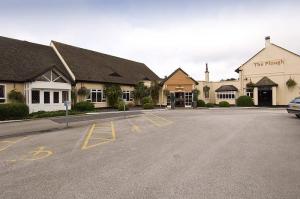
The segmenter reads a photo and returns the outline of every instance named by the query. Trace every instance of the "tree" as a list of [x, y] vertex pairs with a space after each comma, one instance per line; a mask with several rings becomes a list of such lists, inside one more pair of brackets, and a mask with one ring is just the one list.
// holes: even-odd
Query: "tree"
[[151, 84], [150, 89], [149, 87], [150, 93], [150, 95], [155, 105], [156, 103], [157, 105], [157, 103], [159, 99], [159, 92], [161, 87], [160, 86], [158, 82], [157, 81], [153, 81]]
[[121, 99], [122, 93], [122, 89], [121, 91], [120, 85], [116, 84], [110, 84], [105, 86], [106, 87], [105, 91], [106, 97], [108, 101], [109, 106], [116, 108], [118, 107], [118, 104]]
[[143, 82], [139, 82], [135, 87], [133, 92], [134, 96], [134, 97], [136, 104], [141, 104], [141, 99], [142, 101], [143, 97], [147, 96], [148, 92], [147, 90], [148, 90], [146, 86], [145, 86]]

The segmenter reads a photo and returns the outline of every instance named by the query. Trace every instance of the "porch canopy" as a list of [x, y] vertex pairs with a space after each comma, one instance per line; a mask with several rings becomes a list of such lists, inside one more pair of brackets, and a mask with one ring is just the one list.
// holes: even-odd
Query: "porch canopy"
[[266, 76], [264, 77], [255, 84], [254, 83], [254, 87], [273, 87], [273, 86], [277, 87], [279, 85], [267, 77]]

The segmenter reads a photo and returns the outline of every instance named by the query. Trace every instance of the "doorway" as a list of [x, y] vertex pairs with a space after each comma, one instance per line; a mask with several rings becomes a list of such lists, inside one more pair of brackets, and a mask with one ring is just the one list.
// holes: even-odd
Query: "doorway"
[[175, 92], [175, 106], [178, 107], [185, 107], [184, 94], [184, 92]]
[[262, 87], [258, 88], [258, 105], [261, 106], [272, 106], [272, 87]]

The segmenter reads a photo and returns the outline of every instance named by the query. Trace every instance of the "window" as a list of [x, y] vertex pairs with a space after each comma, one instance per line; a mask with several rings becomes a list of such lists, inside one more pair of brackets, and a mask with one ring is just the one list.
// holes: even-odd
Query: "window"
[[69, 101], [69, 92], [67, 91], [62, 91], [62, 100], [63, 104], [65, 101]]
[[191, 106], [192, 104], [192, 92], [186, 92], [185, 95], [185, 105], [187, 106]]
[[106, 90], [103, 90], [102, 101], [105, 102], [106, 102]]
[[32, 100], [32, 104], [39, 104], [40, 102], [40, 91], [36, 90], [32, 90], [31, 95]]
[[123, 100], [128, 101], [130, 101], [130, 91], [123, 91]]
[[171, 94], [167, 95], [167, 106], [171, 106], [171, 95], [169, 95]]
[[218, 92], [217, 94], [217, 98], [220, 99], [235, 99], [235, 91], [225, 91], [223, 92]]
[[134, 99], [134, 91], [131, 91], [130, 94], [130, 101], [133, 101]]
[[59, 92], [53, 92], [53, 103], [59, 103]]
[[38, 81], [58, 82], [65, 83], [67, 82], [62, 75], [61, 75], [57, 72], [53, 71], [55, 70], [51, 70], [42, 75], [36, 78], [35, 80]]
[[5, 85], [0, 85], [0, 103], [4, 103], [5, 101]]
[[49, 104], [50, 102], [50, 92], [48, 91], [44, 91], [44, 104]]
[[253, 88], [247, 88], [246, 91], [246, 95], [252, 98], [253, 98]]
[[90, 101], [95, 103], [96, 102], [102, 102], [102, 91], [97, 89], [92, 89], [90, 92], [89, 96], [87, 97], [87, 101]]

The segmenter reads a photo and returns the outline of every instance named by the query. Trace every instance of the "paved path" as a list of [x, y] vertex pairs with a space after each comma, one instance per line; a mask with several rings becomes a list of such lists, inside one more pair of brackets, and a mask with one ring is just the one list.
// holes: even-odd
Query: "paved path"
[[120, 198], [124, 199], [129, 198], [234, 198], [265, 199], [300, 198], [300, 120], [280, 110], [236, 110], [222, 109], [220, 110], [180, 110], [149, 113], [136, 117], [125, 119], [100, 120], [73, 128], [45, 134], [33, 135], [10, 138], [0, 140], [0, 198]]

